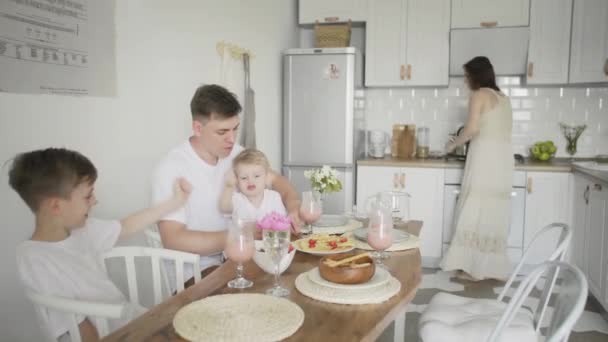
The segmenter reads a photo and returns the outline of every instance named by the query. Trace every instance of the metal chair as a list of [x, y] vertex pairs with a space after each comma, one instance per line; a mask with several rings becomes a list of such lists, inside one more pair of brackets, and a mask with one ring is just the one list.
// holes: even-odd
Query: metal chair
[[[506, 308], [505, 297], [522, 268], [526, 263], [535, 244], [540, 243], [557, 232], [559, 233], [559, 238], [553, 253], [548, 257], [547, 261], [563, 260], [571, 240], [571, 231], [567, 225], [562, 223], [553, 223], [544, 227], [535, 234], [519, 262], [510, 276], [502, 291], [496, 299], [482, 299], [459, 296], [443, 292], [436, 295], [432, 298], [427, 307], [420, 317], [419, 328], [422, 338], [423, 326], [428, 322], [435, 322], [439, 321], [450, 322], [455, 318], [465, 319], [464, 317], [485, 316], [490, 317], [498, 315]], [[556, 281], [557, 274], [550, 274], [546, 281], [547, 286], [542, 293], [536, 306], [531, 313], [536, 333], [540, 329], [548, 304], [550, 294]]]

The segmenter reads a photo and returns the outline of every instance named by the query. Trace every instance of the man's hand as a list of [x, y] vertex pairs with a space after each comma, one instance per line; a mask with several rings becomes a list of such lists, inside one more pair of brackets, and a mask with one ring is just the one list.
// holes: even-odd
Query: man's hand
[[237, 182], [237, 180], [235, 172], [233, 168], [231, 168], [226, 172], [225, 177], [225, 182], [224, 182], [226, 187], [230, 187], [231, 188], [236, 186]]

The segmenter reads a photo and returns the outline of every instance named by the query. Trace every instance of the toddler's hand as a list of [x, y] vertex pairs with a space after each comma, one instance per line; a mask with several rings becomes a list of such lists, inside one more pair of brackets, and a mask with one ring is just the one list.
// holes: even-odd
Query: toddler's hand
[[225, 177], [225, 186], [228, 187], [235, 187], [237, 182], [236, 176], [234, 171], [235, 170], [231, 168], [226, 172]]
[[174, 198], [176, 198], [179, 202], [183, 204], [186, 202], [190, 195], [192, 191], [192, 186], [185, 178], [181, 177], [175, 181], [174, 188]]

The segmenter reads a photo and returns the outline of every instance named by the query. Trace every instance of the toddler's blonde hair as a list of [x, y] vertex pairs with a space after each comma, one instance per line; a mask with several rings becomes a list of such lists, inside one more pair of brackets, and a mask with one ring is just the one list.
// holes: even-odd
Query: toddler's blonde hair
[[264, 153], [256, 149], [250, 149], [246, 149], [241, 152], [234, 158], [233, 163], [233, 167], [236, 169], [238, 165], [246, 164], [251, 165], [258, 165], [263, 167], [266, 171], [270, 170], [270, 165], [268, 160]]

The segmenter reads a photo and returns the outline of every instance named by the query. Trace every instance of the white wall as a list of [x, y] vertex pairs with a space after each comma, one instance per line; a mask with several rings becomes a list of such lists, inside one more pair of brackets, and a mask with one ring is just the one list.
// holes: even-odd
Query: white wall
[[[279, 169], [281, 148], [281, 50], [298, 45], [295, 0], [262, 0], [247, 2], [234, 0], [214, 1], [183, 0], [178, 2], [158, 0], [118, 0], [116, 5], [117, 69], [118, 97], [112, 98], [72, 97], [0, 93], [0, 164], [22, 151], [51, 146], [63, 146], [81, 151], [95, 163], [100, 173], [96, 188], [99, 203], [93, 213], [99, 217], [118, 218], [146, 205], [148, 201], [150, 174], [155, 163], [172, 147], [187, 137], [190, 132], [189, 101], [197, 85], [219, 81], [220, 60], [215, 48], [216, 41], [225, 40], [252, 50], [256, 56], [252, 61], [252, 87], [256, 91], [257, 133], [259, 148], [266, 152], [273, 166]], [[33, 218], [16, 194], [7, 186], [7, 166], [2, 169], [0, 185], [0, 216], [3, 222], [0, 250], [0, 339], [4, 341], [40, 341], [32, 308], [24, 297], [17, 278], [14, 251], [16, 245], [30, 236], [33, 230]]]

